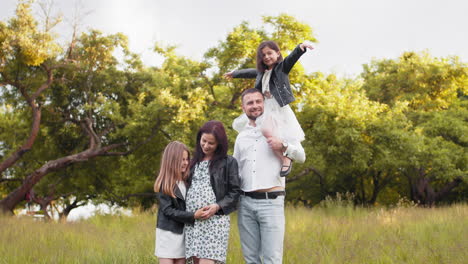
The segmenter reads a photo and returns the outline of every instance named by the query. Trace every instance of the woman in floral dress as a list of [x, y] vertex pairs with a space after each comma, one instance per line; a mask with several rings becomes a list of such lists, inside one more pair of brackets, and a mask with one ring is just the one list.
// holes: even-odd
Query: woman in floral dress
[[228, 146], [226, 133], [223, 124], [218, 121], [209, 121], [202, 126], [198, 132], [197, 137], [197, 143], [195, 148], [194, 157], [191, 162], [190, 171], [190, 175], [188, 181], [189, 186], [186, 198], [186, 211], [193, 211], [202, 208], [203, 212], [201, 219], [195, 220], [194, 225], [189, 224], [185, 225], [186, 238], [186, 258], [197, 264], [214, 263], [225, 263], [229, 237], [230, 221], [228, 214], [235, 211], [240, 193], [237, 161], [231, 156], [227, 155]]

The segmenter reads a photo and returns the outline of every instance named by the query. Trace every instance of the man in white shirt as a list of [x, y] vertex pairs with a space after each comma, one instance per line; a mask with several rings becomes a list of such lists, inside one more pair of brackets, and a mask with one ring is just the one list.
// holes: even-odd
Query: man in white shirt
[[238, 224], [243, 254], [246, 263], [262, 263], [262, 258], [264, 264], [271, 263], [278, 264], [282, 263], [285, 224], [284, 209], [285, 187], [285, 178], [280, 176], [282, 163], [272, 150], [282, 150], [283, 154], [293, 160], [300, 162], [305, 162], [305, 153], [300, 142], [283, 142], [280, 138], [272, 137], [267, 140], [260, 130], [263, 114], [264, 98], [258, 89], [248, 89], [242, 93], [242, 109], [249, 119], [245, 129], [240, 132], [236, 139], [233, 156], [237, 159], [239, 166], [239, 174], [241, 181], [242, 194], [240, 198], [238, 217]]

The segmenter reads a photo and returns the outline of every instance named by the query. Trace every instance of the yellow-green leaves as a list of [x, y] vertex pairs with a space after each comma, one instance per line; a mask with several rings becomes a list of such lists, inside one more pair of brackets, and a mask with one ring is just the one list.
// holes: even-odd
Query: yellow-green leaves
[[317, 42], [317, 39], [313, 35], [312, 29], [309, 25], [299, 21], [295, 18], [289, 15], [283, 13], [278, 16], [264, 16], [263, 20], [266, 25], [272, 27], [271, 40], [277, 41], [282, 51], [290, 51], [295, 48], [297, 44], [301, 43], [306, 40], [313, 42]]
[[61, 50], [59, 45], [54, 40], [54, 38], [51, 32], [44, 32], [39, 30], [37, 21], [34, 18], [31, 13], [31, 5], [29, 1], [22, 1], [18, 6], [16, 12], [16, 16], [9, 21], [8, 25], [4, 23], [0, 23], [0, 67], [4, 67], [8, 60], [16, 60], [27, 65], [34, 66], [39, 65], [48, 59], [52, 58], [58, 54]]
[[371, 99], [392, 105], [399, 101], [408, 101], [409, 105], [412, 109], [429, 110], [447, 109], [452, 103], [456, 101], [460, 92], [466, 93], [468, 89], [468, 67], [466, 63], [462, 63], [456, 58], [433, 58], [427, 53], [418, 54], [413, 52], [406, 52], [397, 59], [393, 60], [389, 59], [375, 60], [368, 65], [364, 65], [364, 72], [362, 75], [365, 81], [364, 88]]

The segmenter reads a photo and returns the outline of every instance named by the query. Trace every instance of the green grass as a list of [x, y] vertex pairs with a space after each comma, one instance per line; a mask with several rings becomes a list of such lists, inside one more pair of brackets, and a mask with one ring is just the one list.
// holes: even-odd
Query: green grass
[[[457, 205], [432, 209], [402, 207], [391, 209], [375, 209], [354, 208], [347, 206], [332, 205], [332, 206], [310, 209], [299, 207], [288, 206], [286, 210], [286, 233], [284, 247], [284, 263], [413, 263], [418, 264], [465, 263], [468, 258], [468, 205]], [[158, 263], [154, 256], [155, 214], [145, 213], [138, 213], [131, 217], [103, 215], [74, 223], [38, 222], [26, 217], [0, 217], [0, 263], [145, 263]], [[235, 214], [233, 217], [227, 263], [243, 263]]]

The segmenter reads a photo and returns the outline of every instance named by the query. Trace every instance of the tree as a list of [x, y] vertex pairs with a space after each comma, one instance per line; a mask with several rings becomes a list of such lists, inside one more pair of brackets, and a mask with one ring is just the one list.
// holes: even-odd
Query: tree
[[[45, 31], [40, 31], [37, 23], [31, 14], [30, 3], [26, 1], [20, 1], [16, 11], [16, 17], [11, 19], [8, 25], [0, 21], [0, 46], [2, 47], [0, 53], [0, 86], [4, 98], [4, 102], [9, 106], [14, 106], [15, 110], [21, 112], [25, 112], [28, 107], [31, 112], [31, 124], [29, 134], [23, 143], [3, 141], [3, 152], [7, 155], [0, 164], [0, 174], [15, 164], [26, 153], [30, 151], [38, 135], [40, 126], [44, 92], [49, 89], [54, 81], [54, 71], [59, 67], [53, 60], [60, 50], [60, 48], [54, 41], [52, 34], [48, 30], [54, 25], [48, 25]], [[11, 117], [16, 115], [8, 110], [4, 114]]]
[[[397, 60], [386, 60], [374, 61], [369, 65], [364, 66], [364, 87], [370, 98], [387, 104], [392, 107], [398, 104], [407, 104], [408, 108], [403, 112], [411, 122], [412, 134], [403, 154], [406, 163], [402, 168], [410, 186], [410, 193], [413, 200], [429, 206], [442, 199], [454, 188], [461, 183], [467, 174], [466, 165], [466, 145], [465, 138], [461, 135], [467, 128], [464, 114], [466, 114], [466, 94], [468, 90], [468, 67], [455, 57], [444, 59], [433, 58], [424, 53], [420, 55], [412, 52], [406, 52]], [[438, 186], [439, 191], [434, 191], [434, 185]]]
[[[361, 89], [363, 83], [358, 80], [337, 79], [334, 75], [324, 76], [317, 72], [308, 80], [313, 80], [305, 85], [302, 108], [298, 115], [301, 124], [306, 134], [306, 139], [303, 144], [308, 156], [306, 163], [298, 166], [300, 178], [294, 176], [289, 179], [292, 196], [301, 201], [308, 203], [316, 203], [337, 192], [355, 194], [355, 203], [374, 204], [377, 200], [379, 193], [398, 176], [396, 169], [400, 161], [395, 154], [400, 150], [403, 143], [403, 136], [407, 122], [405, 116], [401, 114], [401, 109], [390, 109], [385, 105], [369, 100]], [[305, 192], [304, 188], [308, 190], [316, 190], [312, 192]]]
[[404, 173], [407, 178], [410, 185], [410, 195], [411, 199], [426, 206], [431, 206], [445, 199], [453, 189], [460, 185], [465, 180], [468, 173], [468, 156], [466, 150], [468, 143], [466, 136], [468, 128], [464, 115], [468, 114], [466, 101], [463, 101], [461, 106], [452, 105], [448, 110], [424, 113], [419, 116], [419, 123], [415, 130], [414, 146], [407, 151], [407, 162], [403, 168]]

